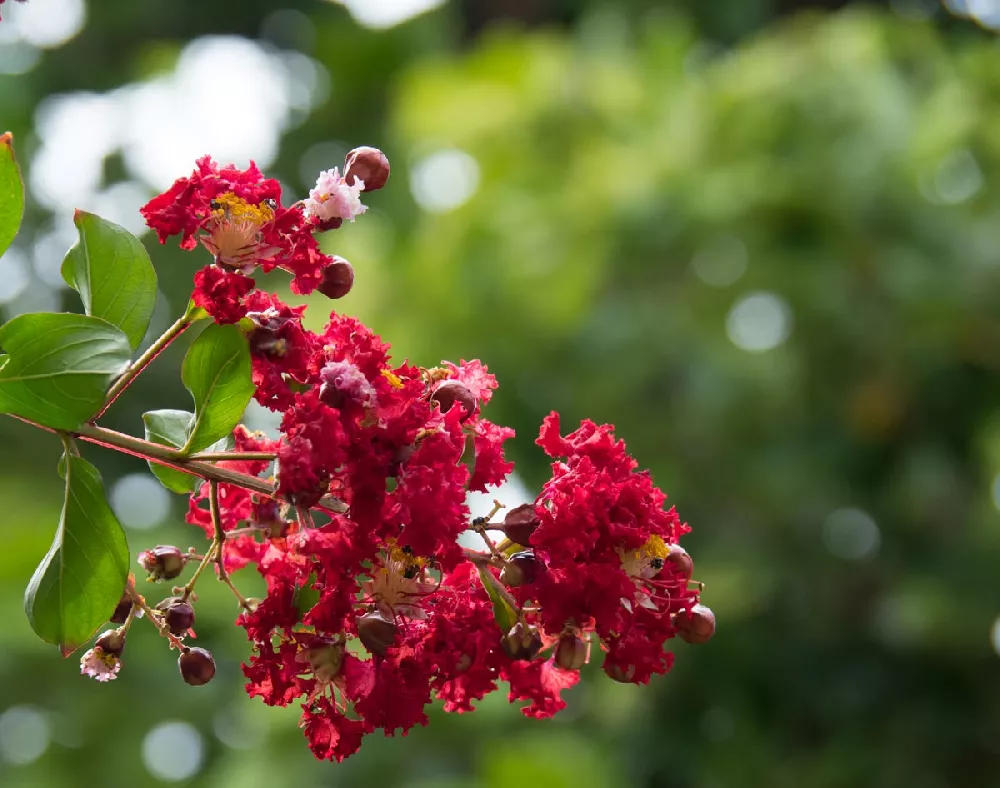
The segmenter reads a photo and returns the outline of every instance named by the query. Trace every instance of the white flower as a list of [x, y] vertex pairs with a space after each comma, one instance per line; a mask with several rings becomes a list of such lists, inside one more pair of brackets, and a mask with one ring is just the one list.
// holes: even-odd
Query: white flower
[[98, 646], [87, 651], [81, 658], [81, 674], [89, 676], [100, 682], [107, 682], [116, 679], [121, 666], [121, 660], [116, 656], [105, 653], [103, 649]]
[[306, 213], [324, 222], [339, 218], [343, 220], [354, 221], [355, 217], [367, 211], [367, 207], [361, 203], [360, 195], [364, 188], [364, 182], [356, 178], [352, 185], [348, 185], [336, 167], [320, 173], [316, 185], [310, 192], [309, 198], [304, 201]]

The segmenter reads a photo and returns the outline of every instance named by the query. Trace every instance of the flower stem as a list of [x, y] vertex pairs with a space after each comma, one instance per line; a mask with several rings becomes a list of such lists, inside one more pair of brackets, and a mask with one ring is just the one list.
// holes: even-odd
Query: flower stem
[[214, 540], [212, 544], [187, 584], [183, 587], [182, 600], [187, 601], [193, 592], [194, 587], [207, 565], [213, 561], [217, 551], [218, 545]]
[[271, 461], [275, 459], [276, 455], [272, 452], [199, 452], [187, 456], [188, 460], [209, 462], [228, 461]]
[[168, 624], [159, 614], [150, 607], [141, 594], [135, 589], [134, 576], [129, 575], [126, 592], [132, 601], [134, 607], [138, 607], [153, 626], [157, 628], [161, 635], [167, 638], [173, 648], [183, 651], [186, 647], [182, 640], [170, 632]]
[[241, 607], [248, 611], [250, 607], [246, 599], [238, 590], [233, 583], [225, 567], [224, 556], [224, 550], [226, 535], [222, 522], [218, 496], [218, 481], [209, 481], [209, 494], [210, 512], [214, 529], [214, 537], [212, 545], [207, 555], [214, 553], [218, 571], [219, 580], [228, 586], [236, 597]]
[[[230, 484], [280, 500], [284, 500], [272, 483], [258, 477], [219, 467], [207, 462], [196, 460], [177, 449], [148, 441], [92, 424], [84, 424], [72, 433], [64, 433], [20, 416], [8, 414], [23, 422], [60, 436], [77, 437], [85, 441], [124, 453], [207, 480]], [[333, 513], [346, 513], [349, 507], [342, 500], [325, 495], [316, 509]]]
[[174, 323], [117, 379], [108, 392], [104, 406], [94, 419], [99, 418], [130, 385], [141, 372], [165, 349], [192, 324], [193, 318], [186, 313]]

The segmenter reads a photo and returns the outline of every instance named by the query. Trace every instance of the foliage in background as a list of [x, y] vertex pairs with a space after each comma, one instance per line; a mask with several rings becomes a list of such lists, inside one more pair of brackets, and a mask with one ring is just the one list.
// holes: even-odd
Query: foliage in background
[[[307, 11], [316, 23], [314, 55], [330, 69], [336, 88], [328, 104], [286, 135], [277, 167], [301, 195], [297, 160], [315, 142], [379, 144], [394, 161], [394, 181], [365, 223], [340, 234], [338, 249], [382, 288], [355, 308], [379, 330], [397, 336], [396, 352], [424, 363], [461, 352], [486, 358], [505, 385], [492, 404], [498, 419], [521, 429], [512, 453], [541, 478], [544, 468], [529, 439], [546, 402], [575, 417], [618, 418], [620, 434], [651, 467], [696, 529], [693, 546], [723, 626], [695, 664], [681, 649], [676, 669], [647, 695], [596, 681], [578, 688], [565, 726], [549, 730], [491, 703], [469, 720], [437, 719], [403, 743], [372, 740], [355, 760], [336, 768], [310, 763], [291, 721], [240, 697], [234, 660], [197, 699], [175, 693], [164, 677], [176, 668], [152, 644], [132, 643], [132, 661], [147, 674], [105, 689], [72, 675], [33, 643], [20, 614], [20, 589], [45, 547], [62, 488], [24, 487], [29, 467], [51, 467], [59, 447], [14, 424], [0, 424], [0, 440], [18, 445], [0, 480], [10, 502], [3, 524], [9, 547], [0, 559], [0, 708], [33, 702], [49, 709], [55, 744], [30, 767], [0, 762], [4, 786], [85, 785], [99, 770], [112, 786], [145, 784], [141, 737], [164, 719], [188, 719], [206, 736], [206, 767], [191, 785], [279, 784], [291, 772], [304, 784], [505, 785], [516, 779], [549, 786], [987, 786], [1000, 784], [1000, 682], [991, 638], [1000, 592], [993, 482], [1000, 469], [998, 275], [1000, 56], [993, 40], [961, 30], [952, 36], [897, 16], [855, 13], [794, 19], [728, 52], [713, 53], [686, 18], [658, 12], [632, 19], [612, 10], [584, 16], [569, 30], [488, 30], [463, 53], [449, 52], [455, 23], [448, 9], [385, 33], [360, 32], [326, 6]], [[56, 90], [111, 87], [178, 49], [172, 41], [219, 29], [256, 35], [267, 7], [227, 5], [228, 19], [156, 10], [141, 21], [111, 4], [96, 10], [88, 30], [28, 75], [0, 81], [6, 124], [30, 144], [31, 114], [40, 96]], [[405, 191], [405, 163], [451, 148], [473, 156], [479, 181], [471, 200], [447, 213], [424, 212]], [[219, 592], [214, 623], [204, 615], [206, 638], [232, 637], [230, 601]], [[192, 272], [178, 255], [178, 272], [162, 289], [177, 306]], [[143, 394], [122, 401], [120, 428], [137, 423]], [[143, 24], [165, 26], [159, 45], [137, 45]], [[178, 407], [189, 407], [182, 387], [152, 379]], [[180, 540], [177, 511], [172, 522], [144, 537]], [[99, 457], [106, 478], [140, 468]], [[788, 333], [773, 349], [750, 353], [732, 342], [767, 344]], [[72, 71], [84, 56], [94, 66], [86, 78]], [[242, 654], [238, 637], [219, 649]]]

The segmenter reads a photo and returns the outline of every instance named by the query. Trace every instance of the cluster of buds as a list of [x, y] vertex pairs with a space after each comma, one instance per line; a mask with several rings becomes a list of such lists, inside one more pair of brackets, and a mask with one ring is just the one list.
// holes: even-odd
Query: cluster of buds
[[[130, 578], [128, 586], [109, 621], [120, 626], [103, 632], [81, 659], [81, 673], [104, 683], [117, 678], [122, 664], [121, 659], [129, 629], [134, 620], [148, 615], [151, 621], [179, 652], [178, 667], [183, 680], [189, 685], [200, 686], [211, 680], [215, 673], [215, 661], [207, 649], [187, 647], [183, 639], [194, 632], [195, 614], [192, 604], [194, 597], [189, 586], [174, 589], [177, 595], [165, 598], [153, 608], [148, 607], [145, 599], [135, 591], [134, 578]], [[149, 574], [148, 581], [157, 582], [178, 577], [187, 561], [194, 557], [191, 553], [185, 555], [176, 547], [162, 545], [139, 554], [139, 563]]]
[[[248, 338], [257, 402], [281, 415], [280, 435], [273, 440], [237, 427], [234, 458], [218, 466], [275, 484], [271, 496], [229, 482], [205, 482], [191, 497], [187, 518], [213, 541], [204, 558], [161, 545], [139, 556], [151, 580], [173, 580], [193, 558], [217, 564], [218, 575], [235, 591], [228, 573], [253, 565], [268, 584], [263, 600], [241, 600], [240, 624], [253, 649], [245, 668], [247, 693], [273, 705], [302, 704], [301, 726], [315, 756], [339, 761], [357, 750], [364, 736], [379, 729], [389, 734], [426, 723], [426, 707], [436, 696], [448, 711], [465, 712], [505, 680], [511, 701], [526, 700], [525, 715], [546, 718], [566, 706], [561, 693], [578, 681], [580, 668], [603, 652], [603, 671], [615, 681], [642, 684], [672, 667], [671, 638], [702, 644], [715, 632], [714, 616], [701, 602], [691, 558], [678, 542], [689, 529], [607, 426], [586, 421], [564, 436], [557, 413], [546, 417], [536, 443], [553, 459], [551, 476], [535, 500], [504, 512], [499, 503], [488, 517], [470, 519], [466, 501], [469, 491], [487, 492], [506, 481], [514, 466], [504, 457], [504, 445], [514, 432], [483, 417], [498, 382], [480, 361], [445, 362], [431, 368], [391, 363], [388, 345], [358, 320], [335, 311], [319, 334], [302, 325], [303, 310], [255, 288], [254, 272], [281, 268], [292, 273], [291, 290], [342, 298], [353, 286], [354, 271], [344, 259], [320, 253], [315, 236], [365, 212], [360, 196], [385, 185], [390, 167], [382, 152], [363, 147], [349, 153], [343, 170], [324, 171], [306, 200], [283, 207], [280, 186], [255, 168], [218, 167], [208, 158], [141, 210], [161, 240], [179, 234], [182, 248], [208, 248], [214, 260], [197, 274], [193, 299], [219, 323], [239, 323]], [[216, 668], [208, 652], [185, 645], [194, 621], [190, 583], [147, 613], [179, 651], [183, 680], [196, 685], [210, 680]], [[106, 641], [91, 651], [91, 663], [108, 667], [117, 656]], [[465, 548], [459, 538], [470, 530], [481, 538], [482, 550]]]

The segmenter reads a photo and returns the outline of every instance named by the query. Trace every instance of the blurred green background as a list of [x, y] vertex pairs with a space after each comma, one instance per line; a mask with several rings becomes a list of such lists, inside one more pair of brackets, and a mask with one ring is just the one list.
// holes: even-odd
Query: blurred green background
[[[686, 542], [720, 625], [715, 639], [699, 649], [678, 644], [676, 670], [643, 689], [613, 684], [593, 664], [556, 720], [527, 721], [497, 692], [472, 715], [433, 714], [430, 726], [401, 739], [371, 738], [342, 766], [314, 762], [296, 726], [297, 709], [268, 709], [243, 695], [239, 664], [248, 653], [228, 591], [206, 588], [197, 632], [219, 661], [219, 676], [203, 690], [185, 687], [164, 644], [142, 625], [131, 635], [123, 675], [108, 687], [90, 681], [33, 636], [21, 608], [22, 590], [48, 545], [59, 513], [58, 441], [11, 420], [0, 420], [0, 534], [0, 784], [5, 788], [56, 786], [398, 786], [402, 788], [795, 787], [977, 788], [1000, 785], [1000, 49], [1000, 1], [980, 0], [803, 3], [786, 0], [618, 0], [351, 0], [347, 2], [32, 0], [4, 6], [0, 34], [0, 125], [13, 131], [29, 190], [29, 211], [15, 247], [0, 262], [0, 303], [5, 319], [24, 311], [78, 307], [57, 275], [78, 206], [141, 231], [137, 208], [208, 152], [223, 162], [255, 159], [296, 198], [356, 144], [381, 146], [394, 166], [388, 188], [369, 197], [370, 213], [323, 241], [356, 266], [357, 287], [337, 308], [361, 316], [418, 364], [481, 356], [502, 383], [488, 415], [520, 433], [511, 451], [528, 492], [542, 484], [548, 467], [533, 442], [541, 417], [554, 407], [569, 425], [586, 416], [613, 423], [695, 529]], [[136, 552], [157, 543], [204, 544], [182, 520], [185, 502], [160, 490], [139, 462], [90, 447]], [[150, 407], [187, 407], [174, 346], [107, 415], [108, 426], [141, 434], [140, 413]], [[205, 256], [159, 246], [145, 234], [161, 279], [157, 332], [180, 311]], [[309, 298], [315, 328], [332, 304]], [[251, 571], [237, 580], [250, 594], [260, 586]]]

